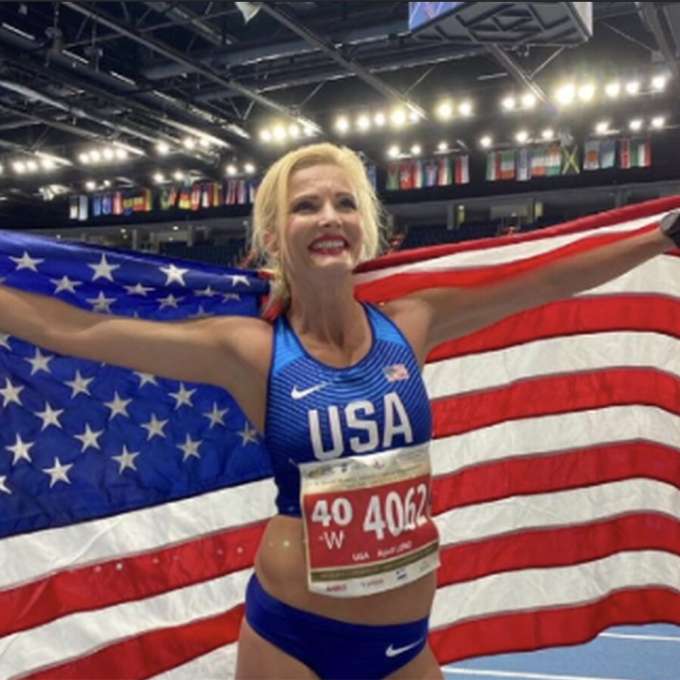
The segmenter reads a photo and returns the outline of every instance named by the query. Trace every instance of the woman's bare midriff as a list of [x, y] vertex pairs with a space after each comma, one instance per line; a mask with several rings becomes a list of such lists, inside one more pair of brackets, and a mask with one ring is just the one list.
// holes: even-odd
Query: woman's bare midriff
[[388, 625], [416, 620], [429, 615], [436, 587], [436, 572], [431, 573], [411, 583], [396, 589], [372, 595], [352, 598], [338, 598], [311, 593], [307, 587], [303, 524], [299, 518], [277, 515], [268, 522], [255, 562], [256, 573], [264, 589], [278, 599], [291, 606], [337, 620], [368, 625]]

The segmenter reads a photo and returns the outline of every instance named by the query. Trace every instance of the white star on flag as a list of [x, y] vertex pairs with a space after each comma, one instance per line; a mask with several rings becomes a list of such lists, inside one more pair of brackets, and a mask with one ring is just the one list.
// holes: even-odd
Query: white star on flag
[[21, 258], [18, 258], [10, 256], [9, 259], [13, 260], [16, 264], [16, 271], [23, 269], [29, 269], [33, 271], [37, 272], [37, 265], [43, 263], [45, 259], [31, 258], [27, 251], [24, 252]]
[[7, 487], [5, 483], [5, 481], [7, 477], [5, 476], [0, 476], [0, 491], [5, 492], [3, 493], [11, 494], [11, 492]]
[[173, 294], [169, 294], [164, 298], [159, 298], [160, 305], [159, 309], [162, 309], [166, 307], [178, 308], [178, 303], [184, 298], [180, 297], [176, 298]]
[[163, 431], [163, 427], [167, 424], [168, 420], [158, 420], [155, 415], [156, 414], [151, 414], [151, 419], [146, 423], [142, 423], [141, 426], [146, 429], [147, 429], [148, 433], [147, 441], [151, 440], [155, 435], [165, 438], [166, 436]]
[[109, 279], [112, 283], [114, 280], [112, 274], [113, 270], [118, 269], [121, 265], [110, 265], [106, 259], [106, 255], [102, 254], [100, 262], [97, 264], [88, 264], [88, 266], [94, 270], [92, 281], [102, 278]]
[[201, 296], [212, 297], [216, 295], [217, 295], [217, 291], [213, 290], [209, 284], [206, 288], [194, 291], [197, 296]]
[[143, 387], [146, 383], [152, 384], [158, 386], [158, 384], [154, 375], [148, 373], [140, 372], [135, 371], [135, 373], [140, 379], [140, 383], [139, 388]]
[[24, 389], [24, 386], [16, 386], [7, 378], [5, 378], [5, 386], [0, 392], [3, 398], [3, 407], [7, 407], [9, 403], [13, 402], [21, 406], [22, 405], [19, 396], [20, 392]]
[[183, 461], [186, 461], [189, 457], [193, 456], [200, 459], [200, 455], [198, 452], [199, 445], [203, 442], [201, 440], [195, 441], [191, 439], [189, 434], [187, 433], [185, 443], [177, 446], [184, 452]]
[[180, 383], [178, 392], [170, 393], [171, 397], [176, 400], [175, 410], [179, 409], [182, 405], [186, 405], [192, 407], [191, 397], [196, 391], [196, 389], [187, 390], [183, 384], [184, 383]]
[[57, 410], [52, 409], [49, 403], [45, 402], [45, 411], [34, 413], [43, 420], [41, 431], [47, 428], [49, 425], [53, 425], [62, 429], [62, 426], [58, 419], [63, 412], [63, 409]]
[[79, 281], [73, 281], [68, 278], [65, 274], [61, 279], [49, 279], [55, 286], [54, 294], [57, 294], [62, 291], [66, 290], [72, 293], [76, 294], [75, 287], [80, 285], [83, 283]]
[[250, 427], [248, 422], [245, 422], [243, 430], [238, 432], [238, 434], [242, 439], [242, 445], [245, 446], [250, 443], [257, 443], [257, 434], [256, 430]]
[[160, 270], [166, 274], [166, 279], [165, 286], [169, 285], [171, 282], [176, 281], [182, 285], [186, 286], [183, 276], [190, 270], [188, 269], [179, 268], [174, 265], [175, 264], [171, 264], [167, 267], [159, 267]]
[[50, 373], [50, 370], [48, 364], [54, 357], [50, 355], [42, 355], [40, 349], [36, 347], [35, 356], [32, 358], [25, 358], [25, 360], [31, 364], [31, 375], [32, 375], [41, 370]]
[[73, 435], [75, 438], [80, 440], [82, 444], [81, 453], [85, 451], [89, 446], [99, 450], [101, 448], [97, 440], [102, 434], [103, 430], [95, 432], [91, 430], [89, 424], [86, 422], [85, 429], [82, 434]]
[[87, 378], [82, 377], [79, 370], [77, 370], [74, 380], [70, 381], [65, 381], [65, 384], [71, 387], [72, 391], [71, 398], [73, 398], [79, 394], [79, 393], [83, 393], [91, 396], [88, 387], [90, 382], [91, 382], [95, 379], [93, 377]]
[[221, 410], [217, 409], [217, 404], [215, 401], [213, 405], [212, 411], [207, 413], [203, 413], [202, 415], [210, 420], [210, 424], [209, 429], [212, 429], [215, 425], [219, 424], [223, 426], [225, 425], [223, 419], [226, 414], [229, 410], [227, 407]]
[[241, 299], [239, 294], [237, 293], [224, 293], [223, 296], [223, 301], [226, 302], [230, 300], [235, 300], [239, 301]]
[[110, 307], [111, 304], [116, 301], [116, 297], [108, 298], [104, 295], [103, 291], [99, 291], [97, 298], [89, 298], [85, 300], [93, 306], [93, 311], [98, 312], [104, 312], [109, 313], [111, 312]]
[[128, 294], [135, 294], [143, 296], [146, 296], [148, 292], [154, 291], [152, 287], [146, 287], [141, 284], [142, 283], [138, 283], [134, 286], [130, 286], [128, 285], [124, 286]]
[[115, 391], [113, 400], [109, 402], [105, 402], [104, 404], [107, 408], [111, 409], [111, 413], [109, 415], [109, 420], [113, 419], [117, 415], [121, 415], [129, 417], [126, 409], [128, 404], [133, 400], [130, 399], [124, 400], [119, 397], [117, 391]]
[[229, 275], [232, 280], [232, 286], [236, 286], [239, 283], [243, 283], [245, 286], [250, 287], [250, 282], [247, 276], [243, 275]]
[[191, 315], [190, 314], [190, 318], [203, 318], [211, 315], [205, 311], [202, 305], [199, 305], [197, 312]]
[[119, 469], [119, 473], [122, 474], [125, 469], [129, 469], [136, 470], [134, 460], [141, 452], [129, 452], [124, 444], [123, 448], [122, 453], [117, 456], [112, 456], [112, 458], [118, 462], [120, 466]]
[[19, 434], [16, 434], [16, 441], [14, 445], [4, 447], [15, 455], [12, 464], [16, 465], [21, 459], [31, 462], [31, 457], [28, 450], [34, 445], [34, 442], [24, 442]]
[[73, 466], [72, 462], [71, 464], [62, 465], [58, 457], [55, 457], [53, 468], [43, 468], [43, 471], [51, 477], [50, 484], [51, 489], [59, 480], [67, 483], [71, 483], [67, 476], [68, 470]]
[[9, 341], [10, 335], [2, 333], [0, 333], [0, 345], [1, 345], [6, 348], [6, 349], [11, 350], [11, 345], [10, 347]]

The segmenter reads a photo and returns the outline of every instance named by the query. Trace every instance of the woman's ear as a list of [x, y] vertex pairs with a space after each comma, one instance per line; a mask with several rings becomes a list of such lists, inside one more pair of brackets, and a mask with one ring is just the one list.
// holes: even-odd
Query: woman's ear
[[264, 244], [267, 251], [268, 252], [274, 255], [279, 255], [280, 247], [279, 249], [278, 235], [274, 232], [266, 232], [264, 235]]

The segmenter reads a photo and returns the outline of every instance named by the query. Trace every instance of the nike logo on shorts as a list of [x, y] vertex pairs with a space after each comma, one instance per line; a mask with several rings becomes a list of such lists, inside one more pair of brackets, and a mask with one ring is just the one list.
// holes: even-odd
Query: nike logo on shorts
[[328, 385], [328, 382], [323, 382], [303, 390], [299, 390], [295, 385], [291, 392], [291, 396], [294, 400], [298, 400], [303, 398], [319, 390]]
[[402, 647], [394, 648], [391, 643], [386, 650], [385, 655], [390, 658], [397, 656], [415, 647], [421, 643], [423, 639], [420, 639], [415, 642], [411, 644]]

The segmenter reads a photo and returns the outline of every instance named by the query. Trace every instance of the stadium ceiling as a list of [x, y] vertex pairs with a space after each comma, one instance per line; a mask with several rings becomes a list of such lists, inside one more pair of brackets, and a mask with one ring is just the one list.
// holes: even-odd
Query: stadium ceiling
[[[521, 122], [536, 118], [535, 124], [591, 125], [607, 101], [562, 112], [554, 104], [551, 92], [563, 80], [647, 79], [664, 70], [679, 87], [678, 43], [680, 12], [676, 3], [595, 2], [595, 38], [576, 48], [525, 45], [483, 46], [430, 40], [408, 32], [408, 2], [318, 0], [306, 2], [0, 2], [0, 220], [3, 227], [28, 206], [48, 216], [59, 204], [53, 194], [82, 191], [86, 178], [107, 178], [116, 186], [149, 185], [154, 171], [170, 172], [178, 168], [197, 177], [223, 178], [226, 164], [250, 162], [262, 168], [291, 144], [264, 144], [262, 137], [293, 126], [297, 135], [345, 142], [382, 164], [388, 144], [400, 138], [432, 145], [444, 136], [459, 148], [470, 148], [484, 130], [510, 136], [518, 121], [504, 116], [500, 104], [504, 96], [532, 93], [539, 103]], [[402, 107], [420, 122], [410, 130], [394, 131], [388, 126], [365, 134], [343, 135], [335, 128], [338, 114], [357, 115]], [[446, 125], [435, 118], [436, 103], [445, 97], [473, 101], [474, 115]], [[92, 149], [112, 162], [86, 165], [82, 160]], [[35, 173], [12, 171], [16, 159], [40, 167]], [[637, 112], [638, 102], [620, 102], [620, 114]], [[667, 92], [666, 115], [674, 101]]]

